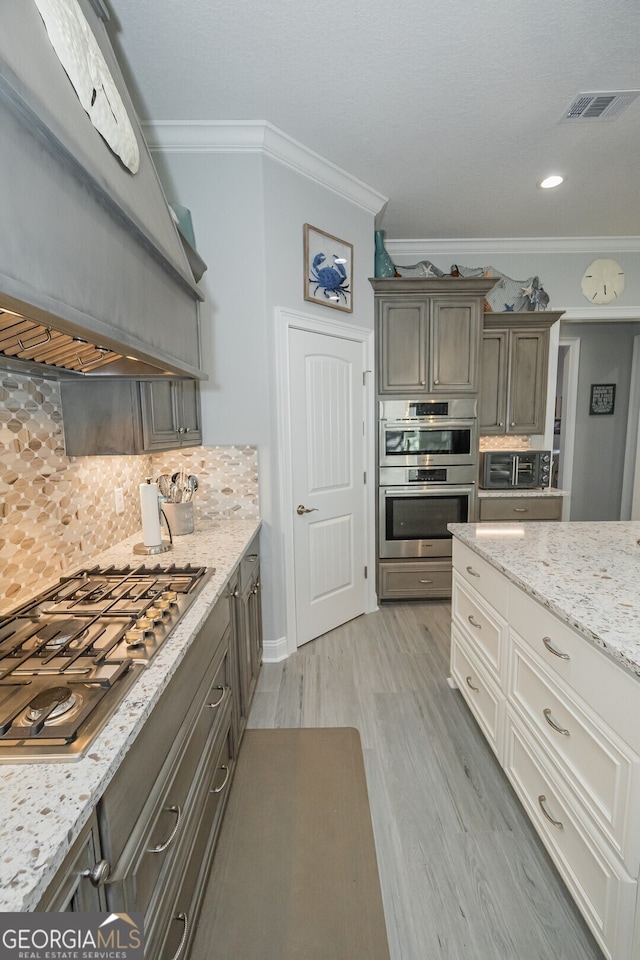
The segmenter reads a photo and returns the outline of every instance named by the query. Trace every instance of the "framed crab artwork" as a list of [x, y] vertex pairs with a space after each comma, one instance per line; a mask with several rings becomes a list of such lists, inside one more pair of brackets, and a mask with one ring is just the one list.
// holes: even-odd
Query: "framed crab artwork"
[[352, 245], [308, 224], [304, 224], [304, 299], [347, 312], [353, 312], [352, 285], [353, 251]]

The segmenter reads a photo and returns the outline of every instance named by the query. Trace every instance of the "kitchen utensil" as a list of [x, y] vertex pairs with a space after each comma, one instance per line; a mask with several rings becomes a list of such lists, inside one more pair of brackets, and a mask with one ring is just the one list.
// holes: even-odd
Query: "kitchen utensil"
[[198, 490], [199, 484], [196, 475], [189, 475], [187, 479], [187, 492], [185, 498], [187, 502], [191, 501], [195, 492]]
[[170, 497], [171, 489], [170, 491], [171, 479], [167, 474], [163, 474], [158, 477], [156, 483], [157, 481], [158, 488], [161, 495], [162, 496], [167, 499]]

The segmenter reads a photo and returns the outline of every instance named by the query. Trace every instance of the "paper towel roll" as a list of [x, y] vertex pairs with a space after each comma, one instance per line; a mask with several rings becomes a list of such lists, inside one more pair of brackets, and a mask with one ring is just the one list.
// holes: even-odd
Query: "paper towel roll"
[[158, 493], [158, 487], [157, 483], [142, 483], [140, 486], [140, 497], [143, 541], [145, 546], [150, 547], [156, 547], [161, 545], [161, 532]]

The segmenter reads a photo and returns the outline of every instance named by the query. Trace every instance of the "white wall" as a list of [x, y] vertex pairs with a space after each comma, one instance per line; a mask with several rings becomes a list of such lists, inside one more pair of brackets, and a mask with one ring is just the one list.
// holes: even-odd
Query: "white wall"
[[[263, 521], [261, 540], [265, 648], [282, 646], [285, 629], [285, 586], [282, 527], [279, 511], [280, 478], [278, 473], [275, 338], [276, 307], [373, 328], [373, 291], [367, 279], [373, 275], [374, 213], [303, 174], [259, 152], [249, 153], [171, 150], [154, 156], [168, 197], [191, 210], [197, 250], [209, 267], [200, 284], [206, 298], [202, 310], [205, 367], [211, 379], [203, 387], [204, 443], [209, 444], [250, 444], [258, 446], [260, 481], [260, 511]], [[354, 245], [353, 313], [349, 314], [303, 300], [303, 224], [307, 222]]]

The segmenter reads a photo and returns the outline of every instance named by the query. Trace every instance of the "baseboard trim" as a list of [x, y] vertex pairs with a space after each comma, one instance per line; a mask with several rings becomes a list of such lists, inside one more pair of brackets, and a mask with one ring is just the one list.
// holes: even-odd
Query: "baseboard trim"
[[288, 647], [286, 637], [282, 637], [275, 640], [267, 640], [263, 642], [263, 654], [262, 658], [263, 662], [276, 663], [286, 659], [289, 655]]

